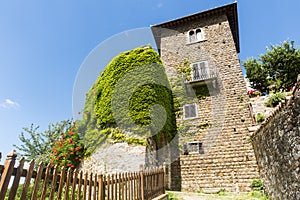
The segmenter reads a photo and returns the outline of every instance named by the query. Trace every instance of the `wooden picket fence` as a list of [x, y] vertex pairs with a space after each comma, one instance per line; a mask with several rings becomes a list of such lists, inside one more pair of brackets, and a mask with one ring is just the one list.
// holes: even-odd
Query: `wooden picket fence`
[[[164, 167], [141, 170], [140, 172], [131, 172], [105, 175], [80, 171], [62, 168], [58, 170], [57, 166], [44, 166], [43, 162], [37, 165], [34, 160], [29, 163], [28, 169], [24, 169], [25, 159], [23, 158], [19, 161], [19, 165], [15, 168], [17, 154], [14, 150], [6, 158], [4, 165], [0, 165], [0, 200], [8, 199], [9, 200], [17, 199], [26, 200], [45, 200], [43, 199], [51, 200], [53, 199], [76, 200], [145, 200], [152, 199], [165, 194], [166, 182], [166, 172]], [[20, 185], [20, 179], [23, 178], [24, 182]]]

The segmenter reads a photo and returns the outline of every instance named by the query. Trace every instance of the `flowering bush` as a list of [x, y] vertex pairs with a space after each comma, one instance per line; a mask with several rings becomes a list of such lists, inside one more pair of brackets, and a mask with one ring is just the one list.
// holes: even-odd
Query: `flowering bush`
[[246, 94], [248, 94], [250, 98], [252, 97], [261, 96], [261, 94], [260, 90], [250, 90], [246, 92], [248, 93]]
[[84, 146], [79, 136], [75, 123], [69, 127], [66, 132], [62, 134], [60, 139], [54, 143], [54, 147], [52, 151], [52, 164], [62, 166], [60, 167], [64, 166], [68, 168], [76, 168], [82, 160], [84, 156], [85, 152]]

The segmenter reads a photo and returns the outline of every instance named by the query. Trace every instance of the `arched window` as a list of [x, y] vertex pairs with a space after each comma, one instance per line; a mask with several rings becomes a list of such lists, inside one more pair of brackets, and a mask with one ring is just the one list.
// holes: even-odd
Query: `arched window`
[[203, 31], [202, 33], [201, 29], [197, 29], [196, 31], [196, 35], [197, 41], [202, 41], [204, 38]]
[[191, 43], [196, 41], [196, 36], [194, 31], [193, 30], [189, 32], [189, 42]]
[[194, 29], [189, 31], [188, 34], [188, 43], [192, 43], [204, 40], [204, 34], [203, 29], [202, 31], [199, 27], [198, 29]]

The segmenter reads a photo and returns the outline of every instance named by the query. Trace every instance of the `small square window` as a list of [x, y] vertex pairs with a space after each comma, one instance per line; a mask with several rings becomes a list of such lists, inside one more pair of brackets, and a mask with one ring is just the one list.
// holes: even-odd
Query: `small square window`
[[187, 104], [183, 106], [184, 116], [185, 119], [194, 118], [196, 118], [198, 115], [196, 103], [192, 104]]
[[189, 142], [191, 143], [184, 144], [183, 148], [184, 152], [184, 155], [193, 154], [204, 154], [204, 151], [203, 146], [201, 142]]

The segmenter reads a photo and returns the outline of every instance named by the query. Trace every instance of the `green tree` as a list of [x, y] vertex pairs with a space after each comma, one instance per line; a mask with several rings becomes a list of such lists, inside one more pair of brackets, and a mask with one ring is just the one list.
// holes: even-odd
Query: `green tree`
[[275, 92], [288, 90], [289, 88], [293, 86], [297, 78], [297, 75], [300, 74], [300, 50], [294, 47], [294, 41], [285, 41], [278, 46], [271, 45], [271, 49], [267, 47], [266, 49], [266, 53], [258, 56], [258, 59], [250, 58], [243, 62], [243, 64], [246, 70], [246, 75], [250, 82], [251, 86], [256, 89], [260, 89], [263, 93], [270, 89]]
[[34, 159], [40, 162], [42, 161], [46, 163], [50, 163], [52, 151], [54, 144], [60, 137], [62, 132], [64, 132], [71, 126], [72, 122], [71, 120], [64, 120], [55, 124], [51, 123], [48, 125], [48, 129], [42, 132], [39, 131], [39, 126], [32, 124], [29, 128], [27, 127], [23, 128], [23, 133], [22, 131], [18, 139], [22, 142], [20, 146], [14, 145], [20, 152], [21, 157], [24, 156], [28, 161]]

